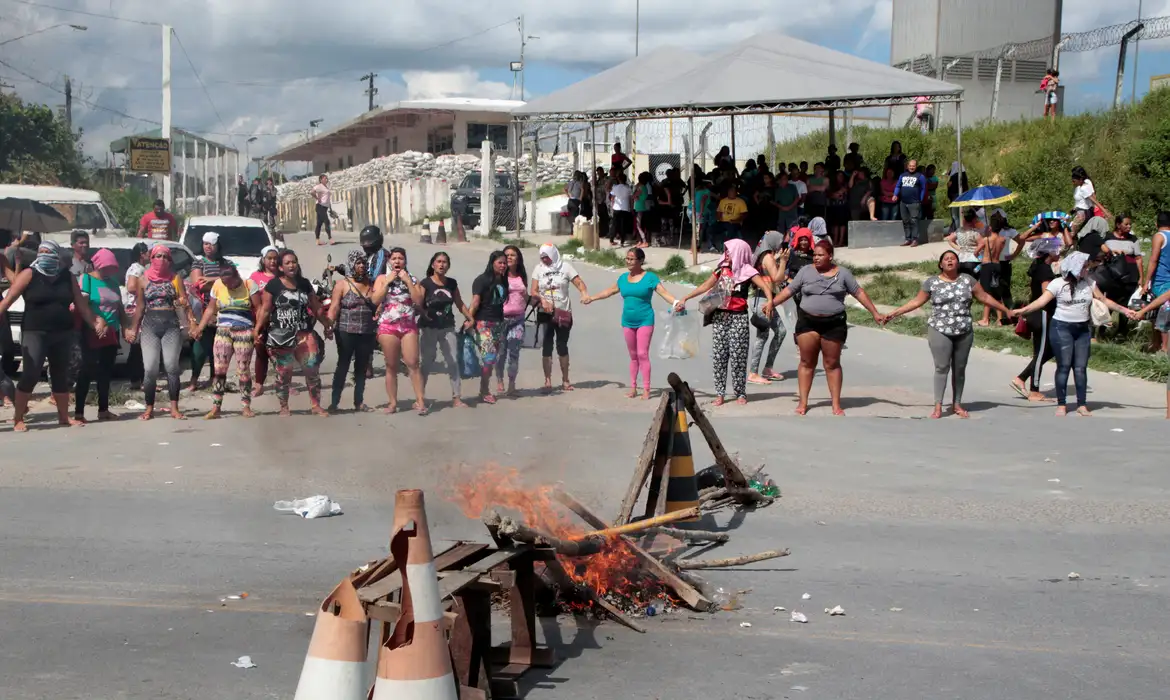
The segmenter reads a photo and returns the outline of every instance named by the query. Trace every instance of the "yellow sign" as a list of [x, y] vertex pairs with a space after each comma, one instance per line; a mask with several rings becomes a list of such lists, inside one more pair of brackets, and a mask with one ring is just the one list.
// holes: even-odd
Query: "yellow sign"
[[131, 138], [129, 151], [130, 159], [130, 170], [139, 172], [166, 173], [171, 173], [171, 159], [170, 140], [158, 138]]

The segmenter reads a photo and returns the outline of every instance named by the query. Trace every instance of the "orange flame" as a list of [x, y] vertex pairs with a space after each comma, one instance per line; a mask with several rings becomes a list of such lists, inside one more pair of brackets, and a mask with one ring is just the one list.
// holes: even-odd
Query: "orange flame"
[[[470, 518], [479, 518], [486, 510], [494, 508], [518, 514], [524, 523], [537, 530], [564, 539], [579, 537], [588, 532], [554, 499], [555, 487], [546, 485], [532, 486], [524, 484], [517, 470], [491, 464], [471, 474], [462, 474], [454, 480], [453, 493], [448, 497]], [[587, 586], [600, 595], [614, 593], [636, 601], [658, 593], [657, 586], [651, 591], [642, 579], [638, 557], [620, 537], [609, 538], [606, 547], [598, 554], [585, 557], [557, 557], [569, 577], [578, 584]]]

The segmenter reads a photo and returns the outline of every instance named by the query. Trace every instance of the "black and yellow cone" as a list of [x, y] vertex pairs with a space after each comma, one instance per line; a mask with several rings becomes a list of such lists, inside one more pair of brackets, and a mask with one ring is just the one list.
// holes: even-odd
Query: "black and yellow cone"
[[[670, 456], [665, 512], [669, 513], [699, 506], [699, 494], [690, 439], [689, 440], [687, 415], [680, 401], [676, 403], [674, 413], [675, 424]], [[711, 526], [711, 516], [706, 514], [699, 517], [678, 521], [676, 526], [682, 528], [707, 528]]]

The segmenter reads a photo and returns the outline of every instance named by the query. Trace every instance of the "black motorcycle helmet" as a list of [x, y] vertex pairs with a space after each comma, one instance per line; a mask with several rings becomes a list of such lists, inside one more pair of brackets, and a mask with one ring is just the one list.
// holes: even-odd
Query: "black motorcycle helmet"
[[379, 227], [375, 225], [368, 225], [361, 230], [359, 236], [359, 242], [362, 248], [368, 253], [374, 252], [382, 248], [384, 241], [383, 235]]

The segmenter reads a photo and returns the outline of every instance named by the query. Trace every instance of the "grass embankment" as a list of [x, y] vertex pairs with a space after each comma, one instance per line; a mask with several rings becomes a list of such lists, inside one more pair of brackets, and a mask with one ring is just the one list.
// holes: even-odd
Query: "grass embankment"
[[[1110, 338], [1093, 344], [1089, 367], [1093, 369], [1154, 381], [1164, 381], [1170, 372], [1170, 363], [1164, 354], [1145, 352], [1150, 338], [1149, 324], [1131, 325], [1125, 338]], [[858, 276], [866, 292], [882, 310], [889, 311], [909, 301], [918, 293], [923, 279], [938, 272], [934, 260], [895, 268], [858, 268]], [[992, 326], [987, 328], [975, 327], [975, 346], [995, 351], [1007, 348], [1017, 355], [1030, 356], [1032, 351], [1031, 341], [1017, 337], [1012, 326], [1004, 327]], [[890, 322], [885, 328], [903, 334], [924, 338], [927, 331], [926, 316], [930, 308], [928, 303], [917, 315], [901, 317]], [[1028, 260], [1017, 260], [1013, 265], [1012, 290], [1018, 305], [1030, 299], [1027, 274]], [[850, 321], [858, 325], [876, 327], [869, 315], [862, 310], [850, 312]], [[976, 301], [971, 308], [977, 321], [983, 313], [983, 305]]]
[[[1038, 120], [997, 123], [982, 122], [962, 130], [963, 161], [971, 186], [997, 183], [1016, 191], [1018, 199], [1003, 206], [1013, 224], [1022, 229], [1038, 211], [1067, 210], [1072, 206], [1071, 168], [1076, 164], [1085, 167], [1094, 183], [1099, 201], [1114, 214], [1129, 213], [1135, 217], [1135, 229], [1147, 235], [1153, 232], [1156, 211], [1170, 208], [1170, 88], [1152, 92], [1137, 104], [1108, 112], [1061, 117], [1054, 123]], [[893, 140], [900, 140], [907, 156], [918, 159], [921, 168], [935, 163], [941, 183], [939, 197], [944, 200], [946, 177], [955, 155], [955, 130], [945, 126], [928, 135], [912, 128], [878, 129], [861, 126], [854, 129], [853, 140], [859, 143], [868, 167], [880, 170]], [[824, 159], [828, 135], [822, 131], [776, 147], [776, 158], [786, 162], [807, 160], [811, 163]], [[841, 156], [847, 151], [843, 133], [839, 132]], [[945, 207], [936, 208], [945, 217]]]

